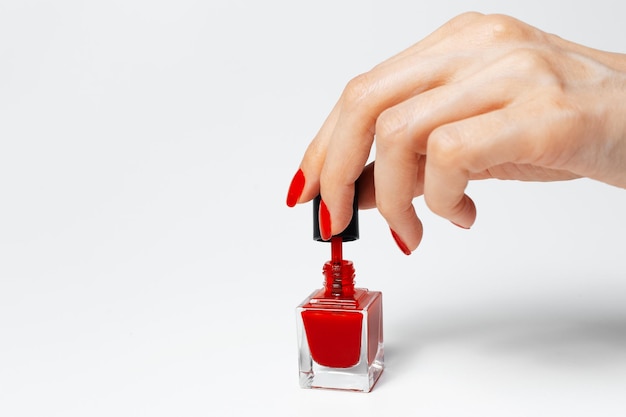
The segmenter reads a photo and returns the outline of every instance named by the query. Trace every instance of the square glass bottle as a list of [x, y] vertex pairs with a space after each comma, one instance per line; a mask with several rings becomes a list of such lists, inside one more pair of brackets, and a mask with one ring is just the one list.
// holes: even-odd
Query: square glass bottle
[[382, 305], [382, 293], [354, 287], [354, 268], [351, 261], [343, 260], [341, 256], [341, 238], [332, 237], [333, 259], [324, 265], [325, 287], [315, 291], [297, 307], [297, 314], [300, 386], [304, 388], [320, 388], [341, 389], [366, 392], [371, 390], [383, 371], [384, 363]]

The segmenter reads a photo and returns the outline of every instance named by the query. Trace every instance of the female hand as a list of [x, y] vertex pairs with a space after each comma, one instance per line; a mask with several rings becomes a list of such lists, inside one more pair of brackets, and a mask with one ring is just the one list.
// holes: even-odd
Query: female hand
[[[288, 206], [309, 201], [320, 192], [323, 200], [320, 210], [321, 235], [327, 239], [345, 229], [351, 217], [354, 185], [357, 181], [360, 208], [377, 207], [388, 223], [394, 239], [407, 255], [418, 246], [422, 236], [422, 226], [412, 205], [412, 199], [423, 194], [428, 208], [459, 226], [469, 228], [475, 220], [476, 210], [473, 202], [464, 192], [469, 180], [491, 178], [533, 181], [551, 181], [587, 177], [626, 188], [626, 55], [603, 52], [572, 43], [507, 16], [467, 13], [454, 18], [420, 42], [350, 81], [318, 133], [308, 147], [288, 193]], [[375, 138], [376, 162], [365, 166]]]

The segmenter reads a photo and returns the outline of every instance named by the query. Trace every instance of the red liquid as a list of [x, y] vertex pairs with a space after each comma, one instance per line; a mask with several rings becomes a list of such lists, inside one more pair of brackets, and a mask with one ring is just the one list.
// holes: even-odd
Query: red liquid
[[358, 364], [361, 351], [361, 339], [362, 315], [358, 312], [338, 312], [318, 310], [308, 310], [302, 312], [302, 316], [312, 357], [320, 365], [337, 368], [347, 368]]

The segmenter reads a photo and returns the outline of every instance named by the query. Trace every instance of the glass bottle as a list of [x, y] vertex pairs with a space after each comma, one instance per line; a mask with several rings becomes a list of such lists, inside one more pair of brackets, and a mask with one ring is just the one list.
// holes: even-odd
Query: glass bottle
[[352, 262], [342, 258], [342, 244], [344, 240], [355, 240], [358, 236], [358, 222], [356, 232], [349, 232], [355, 224], [354, 220], [345, 232], [331, 238], [331, 259], [323, 266], [324, 286], [310, 294], [297, 308], [297, 315], [300, 385], [303, 388], [327, 388], [369, 392], [383, 372], [384, 364], [382, 302], [382, 292], [354, 287], [355, 270]]

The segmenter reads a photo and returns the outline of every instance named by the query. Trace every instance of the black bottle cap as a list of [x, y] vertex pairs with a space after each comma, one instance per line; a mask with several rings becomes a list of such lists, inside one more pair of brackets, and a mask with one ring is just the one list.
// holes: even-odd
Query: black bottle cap
[[[340, 236], [344, 242], [353, 241], [359, 239], [358, 209], [358, 199], [355, 191], [353, 203], [353, 213], [352, 218], [348, 226], [340, 233], [334, 236]], [[313, 234], [314, 240], [324, 242], [321, 236], [319, 225], [319, 209], [321, 198], [319, 194], [313, 201]]]

